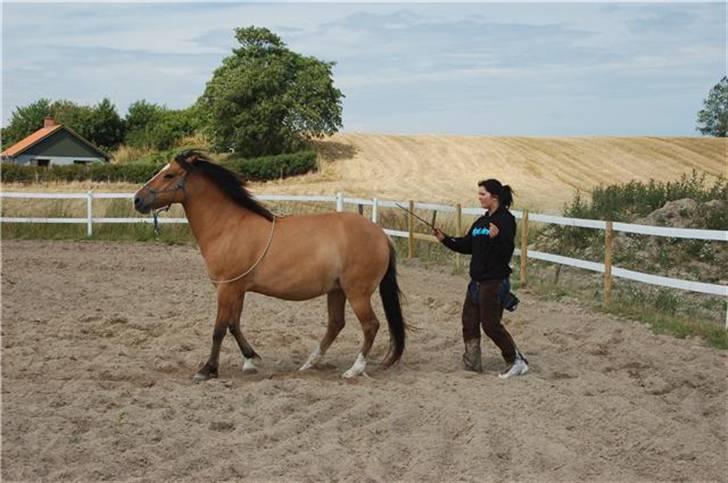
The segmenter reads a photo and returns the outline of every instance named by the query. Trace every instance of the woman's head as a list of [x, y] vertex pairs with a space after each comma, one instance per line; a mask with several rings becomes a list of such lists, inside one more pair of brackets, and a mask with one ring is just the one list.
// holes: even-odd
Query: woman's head
[[496, 209], [499, 206], [510, 207], [513, 201], [513, 190], [507, 185], [502, 185], [500, 181], [491, 178], [478, 182], [479, 190], [479, 200], [483, 208], [490, 210]]

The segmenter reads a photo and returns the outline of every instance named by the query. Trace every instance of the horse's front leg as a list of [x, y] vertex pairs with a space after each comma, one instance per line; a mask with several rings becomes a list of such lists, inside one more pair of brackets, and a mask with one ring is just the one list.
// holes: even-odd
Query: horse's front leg
[[222, 342], [229, 327], [235, 322], [239, 323], [240, 314], [242, 310], [243, 298], [239, 292], [233, 289], [228, 285], [222, 285], [218, 287], [217, 296], [217, 315], [213, 332], [211, 353], [208, 360], [205, 364], [194, 376], [194, 381], [201, 381], [217, 377], [218, 373], [219, 355]]
[[256, 358], [260, 362], [260, 356], [254, 351], [252, 347], [247, 341], [243, 335], [240, 328], [240, 321], [245, 293], [242, 293], [240, 300], [240, 310], [237, 317], [233, 320], [229, 326], [230, 332], [236, 340], [243, 357], [243, 364], [242, 369], [243, 373], [254, 373], [258, 371], [255, 363]]

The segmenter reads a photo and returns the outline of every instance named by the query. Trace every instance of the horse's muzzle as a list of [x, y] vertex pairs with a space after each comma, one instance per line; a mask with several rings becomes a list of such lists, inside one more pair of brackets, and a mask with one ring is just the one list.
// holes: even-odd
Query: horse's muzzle
[[151, 206], [145, 200], [143, 196], [136, 194], [134, 198], [134, 208], [140, 213], [144, 214], [148, 214], [151, 210]]

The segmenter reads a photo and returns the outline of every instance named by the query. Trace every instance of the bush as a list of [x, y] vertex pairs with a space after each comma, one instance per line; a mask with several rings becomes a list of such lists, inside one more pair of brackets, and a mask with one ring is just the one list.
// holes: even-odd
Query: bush
[[296, 153], [248, 159], [229, 159], [221, 164], [227, 168], [241, 175], [244, 179], [254, 181], [262, 181], [289, 177], [303, 174], [316, 170], [316, 154], [312, 151], [302, 151]]
[[[723, 177], [719, 177], [713, 186], [706, 186], [705, 174], [699, 174], [694, 169], [690, 175], [683, 174], [679, 180], [671, 182], [658, 182], [651, 180], [646, 183], [635, 181], [619, 185], [601, 186], [594, 189], [590, 206], [580, 208], [579, 212], [580, 216], [588, 218], [627, 222], [639, 217], [644, 216], [662, 207], [668, 202], [686, 198], [692, 199], [698, 202], [705, 202], [713, 200], [728, 200], [728, 180]], [[565, 216], [578, 216], [573, 212], [573, 206], [569, 206], [565, 211]]]
[[127, 164], [127, 165], [99, 163], [88, 165], [69, 165], [44, 168], [33, 166], [20, 166], [12, 164], [3, 164], [0, 178], [4, 183], [15, 182], [25, 183], [44, 182], [82, 181], [86, 180], [97, 181], [112, 181], [137, 183], [147, 181], [158, 169], [158, 165], [148, 164]]
[[[659, 182], [652, 180], [648, 182], [632, 181], [627, 183], [596, 187], [593, 191], [591, 202], [584, 200], [578, 191], [573, 200], [564, 207], [564, 217], [615, 221], [630, 223], [663, 207], [668, 202], [688, 198], [700, 203], [692, 227], [719, 230], [728, 228], [728, 213], [723, 204], [713, 200], [728, 200], [728, 180], [720, 176], [712, 186], [707, 185], [704, 174], [699, 174], [694, 170], [689, 174], [684, 174], [677, 181]], [[541, 246], [554, 253], [566, 255], [584, 252], [589, 249], [601, 251], [604, 245], [604, 232], [599, 230], [551, 225], [542, 232], [541, 245], [548, 241], [548, 246]], [[679, 245], [682, 251], [688, 250], [697, 253], [711, 252], [704, 246], [709, 242], [695, 241], [692, 246], [687, 242], [673, 241], [669, 243]], [[667, 252], [662, 247], [660, 253], [669, 258], [673, 256], [673, 251]], [[660, 247], [662, 242], [658, 240], [656, 244]]]
[[[163, 156], [159, 153], [146, 162], [123, 164], [102, 164], [54, 166], [47, 168], [32, 166], [20, 166], [8, 163], [2, 165], [0, 180], [4, 183], [18, 182], [23, 183], [58, 181], [94, 181], [144, 183], [158, 171], [161, 162], [173, 158], [176, 153], [168, 152]], [[316, 169], [316, 155], [312, 150], [291, 154], [250, 159], [238, 159], [228, 160], [222, 163], [227, 168], [241, 175], [243, 179], [254, 181], [262, 181], [300, 175]]]

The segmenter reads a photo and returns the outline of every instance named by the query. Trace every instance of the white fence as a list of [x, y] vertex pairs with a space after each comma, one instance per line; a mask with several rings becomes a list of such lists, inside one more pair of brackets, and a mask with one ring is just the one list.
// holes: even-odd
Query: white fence
[[[664, 237], [728, 242], [728, 231], [662, 227], [584, 219], [570, 218], [512, 210], [513, 215], [526, 224], [520, 249], [516, 249], [515, 255], [520, 256], [523, 249], [527, 255], [521, 262], [523, 281], [525, 285], [525, 259], [530, 258], [588, 270], [605, 274], [605, 297], [607, 301], [611, 285], [611, 276], [654, 285], [719, 296], [728, 299], [728, 286], [664, 277], [611, 266], [611, 231]], [[608, 231], [605, 263], [594, 262], [531, 250], [526, 247], [528, 221]], [[93, 200], [98, 199], [133, 199], [133, 194], [119, 193], [42, 193], [0, 192], [0, 198], [41, 199], [86, 199], [86, 218], [78, 218], [0, 217], [0, 223], [61, 223], [86, 224], [88, 237], [93, 234], [93, 225], [107, 223], [153, 223], [152, 217], [118, 218], [97, 218], [93, 216]], [[344, 197], [340, 192], [333, 196], [265, 195], [259, 195], [257, 199], [267, 201], [329, 202], [339, 211], [343, 211], [345, 204], [358, 205], [360, 210], [365, 206], [371, 207], [371, 219], [376, 223], [379, 217], [379, 207], [394, 208], [398, 205], [418, 209], [455, 214], [458, 221], [458, 228], [462, 233], [461, 218], [462, 214], [480, 216], [484, 211], [480, 208], [463, 208], [453, 205]], [[411, 256], [414, 239], [435, 240], [432, 236], [413, 232], [413, 219], [410, 215], [409, 229], [405, 231], [384, 228], [385, 232], [391, 236], [409, 238]], [[159, 223], [188, 223], [185, 218], [160, 218]], [[726, 316], [726, 329], [728, 329], [728, 306]]]

